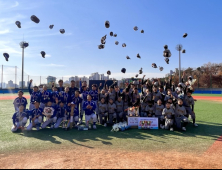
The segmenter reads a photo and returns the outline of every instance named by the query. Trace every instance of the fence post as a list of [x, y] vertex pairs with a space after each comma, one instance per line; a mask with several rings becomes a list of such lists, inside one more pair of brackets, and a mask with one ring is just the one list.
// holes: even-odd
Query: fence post
[[40, 77], [40, 86], [41, 84], [41, 75]]
[[2, 69], [1, 82], [1, 87], [3, 90], [3, 66], [2, 64]]

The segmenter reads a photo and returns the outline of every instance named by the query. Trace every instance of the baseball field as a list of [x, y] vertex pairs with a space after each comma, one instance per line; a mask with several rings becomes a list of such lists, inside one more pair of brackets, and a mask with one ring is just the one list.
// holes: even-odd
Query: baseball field
[[[156, 168], [178, 169], [191, 168], [198, 168], [209, 169], [222, 168], [222, 160], [221, 162], [222, 150], [222, 95], [194, 95], [194, 98], [198, 100], [195, 104], [195, 110], [199, 127], [194, 128], [190, 122], [185, 133], [178, 131], [172, 132], [165, 130], [144, 130], [131, 129], [127, 131], [115, 133], [111, 131], [111, 127], [105, 128], [101, 126], [97, 126], [98, 130], [84, 131], [73, 130], [71, 131], [65, 131], [61, 129], [52, 130], [48, 129], [38, 131], [11, 133], [12, 120], [11, 118], [14, 112], [13, 99], [17, 96], [13, 94], [1, 95], [0, 96], [0, 168], [14, 168], [18, 169], [37, 168], [69, 168], [73, 169], [82, 168], [104, 168], [108, 169], [121, 168], [133, 169]], [[28, 99], [28, 94], [25, 95]]]

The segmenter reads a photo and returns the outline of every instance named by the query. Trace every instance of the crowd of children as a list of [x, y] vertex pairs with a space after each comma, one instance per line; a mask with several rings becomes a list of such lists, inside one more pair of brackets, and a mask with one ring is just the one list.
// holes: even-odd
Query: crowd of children
[[[96, 129], [96, 125], [100, 124], [105, 127], [117, 123], [127, 121], [128, 111], [129, 107], [135, 107], [139, 108], [140, 117], [155, 117], [159, 119], [159, 125], [161, 129], [166, 129], [172, 131], [176, 128], [186, 131], [186, 127], [189, 122], [189, 115], [192, 119], [194, 127], [198, 126], [195, 121], [196, 117], [194, 111], [194, 101], [192, 94], [194, 91], [193, 87], [187, 82], [185, 83], [183, 77], [181, 82], [176, 86], [172, 79], [161, 82], [159, 78], [158, 81], [150, 80], [149, 79], [145, 80], [145, 75], [142, 82], [142, 93], [140, 94], [137, 88], [137, 85], [133, 83], [125, 83], [126, 87], [122, 92], [115, 81], [109, 88], [106, 84], [106, 80], [104, 86], [92, 85], [92, 90], [90, 90], [86, 82], [80, 82], [80, 89], [75, 87], [75, 81], [71, 81], [71, 87], [63, 87], [63, 81], [59, 80], [59, 87], [52, 86], [52, 92], [48, 91], [45, 85], [41, 91], [36, 86], [31, 89], [32, 79], [29, 85], [30, 101], [29, 110], [26, 111], [27, 101], [22, 91], [17, 92], [19, 97], [15, 99], [14, 104], [16, 113], [12, 116], [13, 122], [13, 126], [11, 131], [15, 132], [19, 129], [31, 131], [34, 127], [38, 130], [50, 127], [53, 129], [61, 127], [67, 130], [77, 127], [83, 123], [83, 118], [85, 114], [85, 123], [87, 127], [91, 128]], [[53, 113], [48, 114], [48, 110]], [[29, 121], [29, 125], [25, 126]]]

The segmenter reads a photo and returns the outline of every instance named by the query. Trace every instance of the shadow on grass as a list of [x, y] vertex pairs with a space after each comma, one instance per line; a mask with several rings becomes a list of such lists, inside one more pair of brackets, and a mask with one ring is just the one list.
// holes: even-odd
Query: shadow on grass
[[[201, 139], [216, 140], [222, 135], [222, 124], [213, 123], [207, 122], [201, 122], [197, 128], [192, 126], [190, 123], [187, 127], [187, 131], [183, 132], [179, 131], [171, 132], [168, 130], [146, 130], [130, 129], [126, 131], [122, 132], [111, 132], [111, 127], [106, 128], [102, 126], [97, 126], [98, 130], [83, 131], [79, 131], [75, 129], [69, 131], [65, 131], [62, 129], [46, 129], [38, 131], [34, 130], [29, 132], [26, 131], [22, 134], [18, 134], [28, 138], [35, 138], [46, 142], [50, 142], [54, 144], [63, 144], [55, 138], [59, 138], [62, 140], [68, 141], [76, 145], [89, 148], [94, 148], [92, 147], [77, 143], [77, 142], [84, 143], [91, 141], [100, 141], [104, 145], [110, 146], [114, 144], [112, 144], [112, 140], [125, 139], [131, 140], [135, 139], [142, 140], [148, 140], [164, 144], [167, 143], [162, 140], [164, 139], [177, 140], [182, 138], [180, 137], [192, 137]], [[156, 136], [162, 139], [161, 140], [157, 140]], [[222, 141], [220, 138], [219, 141]]]

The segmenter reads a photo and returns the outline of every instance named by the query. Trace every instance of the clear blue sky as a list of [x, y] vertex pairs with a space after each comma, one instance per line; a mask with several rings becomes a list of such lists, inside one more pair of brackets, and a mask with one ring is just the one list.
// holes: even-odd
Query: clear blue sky
[[[113, 76], [119, 79], [122, 77], [133, 77], [143, 66], [144, 72], [149, 77], [163, 76], [170, 71], [178, 67], [178, 53], [175, 48], [178, 43], [182, 43], [187, 52], [182, 57], [182, 67], [197, 67], [209, 62], [221, 62], [222, 30], [222, 0], [154, 0], [57, 0], [40, 0], [36, 1], [24, 0], [0, 0], [0, 53], [7, 52], [10, 54], [9, 62], [5, 62], [4, 56], [0, 57], [0, 64], [21, 67], [21, 50], [18, 43], [23, 40], [23, 33], [25, 39], [30, 45], [25, 51], [25, 72], [31, 75], [40, 75], [44, 76], [53, 75], [57, 76], [80, 75], [88, 75], [93, 72], [97, 72], [106, 74], [107, 70], [111, 70]], [[118, 34], [117, 38], [108, 36], [105, 50], [99, 50], [97, 46], [100, 42], [100, 38], [111, 31]], [[163, 55], [163, 46], [167, 44], [172, 53], [169, 66], [165, 63]], [[151, 64], [155, 62], [159, 66], [164, 66], [164, 71], [160, 73], [159, 69], [152, 69]], [[40, 23], [36, 24], [30, 20], [30, 15], [35, 15], [40, 18]], [[138, 26], [140, 30], [145, 29], [145, 35], [133, 30], [133, 26]], [[121, 43], [126, 43], [127, 47], [123, 48], [114, 44], [116, 40]], [[16, 19], [22, 23], [22, 28], [18, 29], [15, 24]], [[110, 20], [111, 26], [108, 30], [104, 25], [106, 20]], [[47, 54], [47, 58], [43, 59], [40, 54], [43, 49]], [[120, 71], [124, 66], [128, 74], [121, 74]], [[67, 32], [63, 35], [58, 32], [63, 27]], [[185, 39], [181, 38], [186, 31], [189, 36]], [[136, 58], [136, 53], [140, 53], [142, 60]], [[53, 30], [48, 29], [51, 24], [55, 25]], [[132, 60], [125, 60], [128, 54]]]

